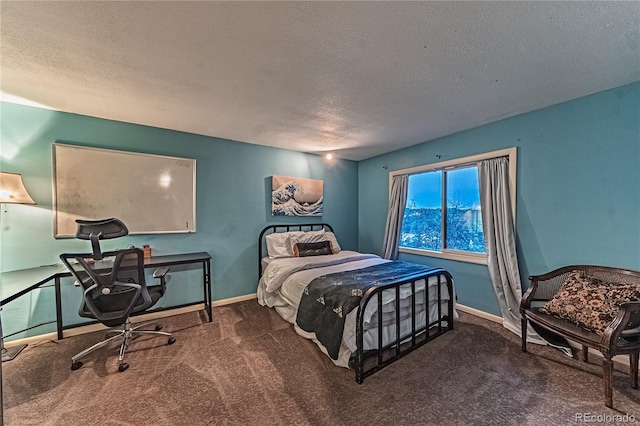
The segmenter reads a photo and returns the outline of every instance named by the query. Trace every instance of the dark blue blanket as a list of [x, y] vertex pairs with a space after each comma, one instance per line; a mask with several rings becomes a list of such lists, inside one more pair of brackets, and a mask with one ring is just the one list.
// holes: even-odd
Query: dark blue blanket
[[336, 361], [338, 357], [343, 332], [346, 315], [358, 306], [363, 295], [370, 287], [383, 285], [400, 281], [409, 277], [436, 269], [434, 267], [401, 261], [394, 261], [359, 269], [335, 273], [318, 277], [311, 281], [304, 291], [297, 314], [296, 323], [302, 330], [315, 333], [317, 338], [326, 348], [330, 357]]

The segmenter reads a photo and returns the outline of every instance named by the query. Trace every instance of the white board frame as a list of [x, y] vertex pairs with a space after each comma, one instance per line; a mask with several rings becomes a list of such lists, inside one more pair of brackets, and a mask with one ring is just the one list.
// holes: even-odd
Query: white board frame
[[[53, 156], [53, 194], [54, 238], [75, 237], [77, 219], [87, 219], [91, 220], [115, 217], [121, 220], [127, 225], [130, 234], [192, 233], [196, 231], [196, 163], [195, 159], [63, 144], [57, 142], [52, 144]], [[103, 188], [94, 192], [93, 188]]]

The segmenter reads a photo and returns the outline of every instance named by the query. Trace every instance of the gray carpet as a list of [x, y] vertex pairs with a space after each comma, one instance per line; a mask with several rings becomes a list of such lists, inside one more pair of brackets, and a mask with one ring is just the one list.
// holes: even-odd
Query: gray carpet
[[370, 377], [361, 385], [356, 384], [353, 371], [337, 367], [310, 342], [297, 335], [273, 310], [261, 307], [253, 300], [214, 309], [214, 323], [207, 323], [201, 313], [191, 313], [162, 319], [165, 329], [174, 332], [177, 342], [169, 347], [164, 338], [137, 338], [126, 356], [131, 367], [124, 373], [118, 373], [117, 350], [101, 350], [86, 357], [84, 366], [75, 372], [70, 370], [70, 357], [103, 337], [101, 332], [30, 346], [14, 360], [3, 364], [5, 425], [396, 425], [552, 425], [575, 424], [576, 415], [584, 413], [612, 416], [630, 414], [640, 420], [640, 391], [631, 388], [627, 368], [618, 365], [614, 380], [614, 410], [606, 408], [603, 403], [602, 368], [595, 355], [589, 364], [567, 357], [554, 349], [530, 345], [530, 353], [521, 353], [519, 339], [497, 324], [463, 313], [455, 329]]

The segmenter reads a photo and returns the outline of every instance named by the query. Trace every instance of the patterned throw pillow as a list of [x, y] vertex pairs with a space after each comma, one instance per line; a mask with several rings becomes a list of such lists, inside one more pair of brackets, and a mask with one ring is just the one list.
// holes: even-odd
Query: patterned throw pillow
[[602, 334], [607, 326], [612, 322], [618, 312], [620, 304], [626, 302], [640, 300], [640, 286], [636, 285], [618, 284], [607, 283], [578, 271], [572, 271], [554, 297], [543, 306], [540, 311], [569, 321], [587, 330]]

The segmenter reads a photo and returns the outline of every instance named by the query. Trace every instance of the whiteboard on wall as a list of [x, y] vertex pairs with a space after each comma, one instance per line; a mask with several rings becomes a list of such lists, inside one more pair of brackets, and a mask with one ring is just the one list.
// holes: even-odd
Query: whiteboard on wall
[[115, 217], [123, 221], [131, 234], [172, 233], [184, 233], [195, 232], [196, 226], [195, 216], [196, 160], [192, 159], [112, 150], [53, 143], [53, 186], [54, 234], [56, 238], [73, 237], [76, 232], [76, 219], [93, 220]]

